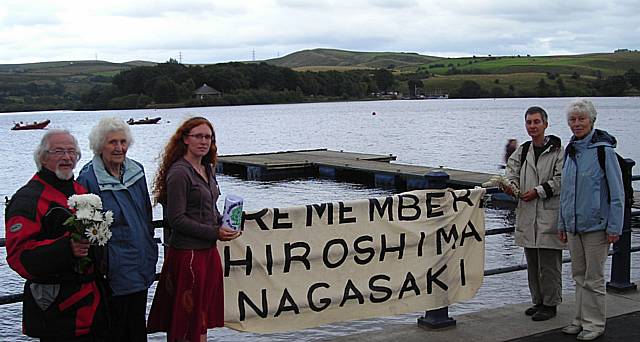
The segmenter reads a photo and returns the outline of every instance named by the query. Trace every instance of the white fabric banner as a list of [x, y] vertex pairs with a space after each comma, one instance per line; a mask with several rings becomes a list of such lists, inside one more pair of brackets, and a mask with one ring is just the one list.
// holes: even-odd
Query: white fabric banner
[[472, 298], [482, 284], [484, 268], [484, 210], [480, 204], [486, 190], [478, 188], [471, 190], [419, 190], [387, 197], [282, 208], [273, 208], [245, 213], [243, 235], [236, 240], [218, 245], [223, 264], [225, 299], [225, 325], [233, 329], [262, 333], [303, 329], [333, 322], [393, 315], [435, 309]]

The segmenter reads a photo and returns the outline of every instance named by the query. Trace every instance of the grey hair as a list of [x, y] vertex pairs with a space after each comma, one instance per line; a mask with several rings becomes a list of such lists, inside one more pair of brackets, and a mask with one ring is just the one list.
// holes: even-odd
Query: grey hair
[[107, 117], [101, 119], [97, 125], [93, 127], [89, 135], [89, 139], [90, 149], [93, 151], [94, 155], [100, 155], [106, 142], [106, 137], [109, 133], [116, 132], [120, 132], [124, 133], [128, 146], [132, 146], [134, 141], [129, 125], [119, 118], [115, 117]]
[[592, 126], [595, 122], [597, 117], [597, 112], [592, 102], [588, 100], [584, 99], [576, 99], [569, 104], [566, 110], [567, 114], [567, 121], [571, 114], [587, 114], [590, 118]]
[[68, 130], [64, 129], [49, 129], [42, 137], [40, 143], [36, 149], [33, 154], [34, 160], [38, 171], [42, 171], [42, 160], [48, 151], [50, 147], [50, 137], [63, 134], [69, 135], [73, 139], [74, 147], [77, 153], [77, 158], [76, 162], [81, 159], [81, 151], [77, 140]]

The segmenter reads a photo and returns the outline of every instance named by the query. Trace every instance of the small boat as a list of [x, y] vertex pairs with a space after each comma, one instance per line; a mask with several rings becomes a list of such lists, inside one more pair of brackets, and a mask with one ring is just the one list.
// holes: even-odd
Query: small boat
[[49, 119], [39, 122], [34, 121], [32, 124], [20, 122], [19, 123], [15, 123], [11, 130], [26, 130], [39, 129], [43, 129], [50, 123]]
[[161, 117], [150, 118], [146, 117], [143, 119], [135, 120], [132, 118], [131, 118], [126, 122], [130, 125], [147, 124], [154, 124], [158, 123], [161, 119]]

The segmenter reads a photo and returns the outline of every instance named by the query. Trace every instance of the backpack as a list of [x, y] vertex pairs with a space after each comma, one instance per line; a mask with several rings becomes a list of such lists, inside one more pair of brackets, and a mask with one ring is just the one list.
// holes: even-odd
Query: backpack
[[[629, 205], [633, 204], [634, 194], [634, 190], [632, 186], [631, 173], [625, 170], [626, 163], [624, 158], [617, 153], [615, 153], [622, 175], [622, 182], [624, 190], [625, 198], [625, 203], [628, 203]], [[604, 173], [605, 181], [607, 185], [608, 183], [607, 176], [605, 170], [605, 155], [604, 146], [597, 146], [597, 152], [599, 164]], [[608, 202], [610, 202], [610, 193], [608, 196]]]
[[[626, 170], [626, 164], [625, 159], [616, 152], [614, 152], [616, 156], [617, 161], [622, 174], [622, 183], [624, 191], [625, 199], [625, 203], [632, 205], [634, 198], [634, 190], [632, 186], [631, 176], [632, 176], [630, 171]], [[608, 182], [606, 172], [605, 155], [604, 146], [597, 146], [597, 151], [598, 161], [601, 168], [604, 174], [605, 179], [605, 183], [608, 187]], [[572, 144], [569, 144], [565, 150], [564, 157], [564, 161], [566, 162], [567, 155], [570, 153], [570, 148], [574, 148]], [[608, 193], [608, 203], [610, 203], [610, 193]]]

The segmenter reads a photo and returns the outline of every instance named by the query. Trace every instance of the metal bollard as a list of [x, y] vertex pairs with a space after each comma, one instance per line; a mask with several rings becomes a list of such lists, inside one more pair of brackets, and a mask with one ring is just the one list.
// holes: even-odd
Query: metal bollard
[[[442, 308], [426, 311], [424, 316], [417, 319], [418, 325], [434, 329], [438, 329], [456, 325], [456, 320], [448, 316], [448, 306]], [[433, 171], [426, 174], [427, 184], [427, 189], [443, 189], [447, 188], [447, 181], [449, 180], [449, 176], [446, 172], [440, 171]]]
[[[607, 283], [607, 290], [619, 293], [634, 291], [637, 289], [636, 284], [630, 281], [631, 253], [631, 225], [630, 221], [631, 215], [631, 208], [633, 197], [629, 198], [625, 195], [623, 230], [622, 234], [617, 242], [613, 246], [614, 253], [612, 257], [611, 272], [611, 281]], [[625, 159], [625, 164], [621, 171], [625, 175], [631, 176], [633, 167], [636, 162], [630, 159]], [[622, 184], [626, 188], [630, 184]]]

